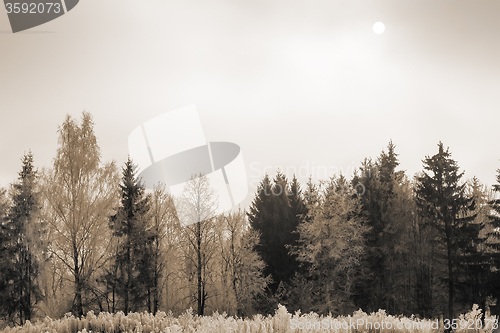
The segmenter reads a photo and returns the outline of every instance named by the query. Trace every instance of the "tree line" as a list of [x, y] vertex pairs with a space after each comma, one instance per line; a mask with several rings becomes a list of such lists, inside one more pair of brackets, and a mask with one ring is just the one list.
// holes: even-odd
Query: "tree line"
[[263, 274], [269, 274], [273, 280], [267, 288], [265, 301], [260, 302], [261, 310], [269, 312], [278, 302], [295, 311], [347, 315], [360, 308], [368, 312], [384, 309], [390, 313], [409, 316], [454, 318], [476, 304], [499, 315], [500, 282], [500, 168], [497, 175], [497, 182], [490, 191], [476, 177], [465, 181], [456, 161], [452, 159], [449, 149], [439, 142], [437, 154], [423, 159], [423, 170], [410, 179], [403, 170], [398, 170], [399, 162], [392, 140], [376, 160], [366, 158], [350, 179], [340, 174], [315, 184], [311, 180], [301, 189], [295, 177], [289, 182], [279, 170], [273, 181], [266, 174], [248, 212], [251, 227], [261, 232], [261, 241], [256, 247], [267, 265]]
[[[179, 198], [173, 198], [160, 184], [152, 191], [145, 190], [130, 157], [120, 171], [114, 162], [102, 163], [91, 114], [83, 112], [80, 123], [68, 115], [59, 129], [58, 150], [51, 166], [38, 171], [34, 166], [34, 156], [30, 151], [23, 156], [18, 179], [9, 188], [0, 190], [0, 315], [5, 321], [16, 324], [47, 316], [57, 318], [68, 312], [80, 316], [91, 310], [98, 312], [172, 311], [177, 314], [192, 306], [200, 316], [217, 311], [239, 316], [272, 313], [280, 302], [290, 310], [313, 311], [322, 314], [348, 314], [360, 308], [367, 312], [385, 308], [389, 313], [429, 317], [444, 315], [451, 318], [476, 304], [494, 309], [500, 298], [500, 209], [500, 169], [491, 191], [476, 178], [466, 180], [448, 149], [440, 141], [436, 155], [424, 157], [422, 171], [411, 178], [401, 169], [392, 141], [376, 160], [366, 158], [350, 179], [341, 174], [315, 183], [310, 179], [302, 188], [295, 176], [290, 180], [279, 171], [273, 179], [265, 175], [248, 210], [215, 215], [217, 196], [204, 175], [194, 175]], [[184, 221], [192, 221], [188, 226], [179, 224], [180, 215]]]
[[[264, 263], [253, 248], [260, 238], [250, 227], [243, 210], [216, 216], [212, 214], [218, 200], [204, 175], [192, 177], [177, 203], [183, 210], [175, 209], [174, 200], [160, 184], [152, 191], [145, 191], [132, 160], [128, 159], [120, 172], [114, 162], [102, 163], [91, 114], [84, 112], [80, 123], [68, 115], [59, 129], [59, 148], [50, 168], [36, 170], [32, 152], [24, 155], [18, 179], [8, 190], [1, 189], [0, 197], [0, 315], [6, 322], [17, 324], [43, 317], [59, 318], [70, 312], [80, 317], [89, 311], [103, 312], [171, 311], [178, 315], [193, 306], [199, 315], [218, 311], [241, 316], [253, 314], [256, 295], [263, 293], [269, 278], [262, 275]], [[185, 214], [183, 221], [193, 222], [184, 227], [179, 222], [179, 214]]]

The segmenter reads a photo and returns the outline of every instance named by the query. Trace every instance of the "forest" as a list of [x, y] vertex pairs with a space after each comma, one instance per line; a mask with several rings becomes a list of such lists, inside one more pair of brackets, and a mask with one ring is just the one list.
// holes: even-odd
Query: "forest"
[[[121, 166], [102, 160], [91, 113], [83, 112], [80, 121], [68, 115], [58, 129], [58, 147], [51, 167], [37, 168], [35, 156], [29, 151], [22, 156], [17, 180], [0, 192], [0, 328], [71, 317], [74, 321], [111, 316], [153, 316], [168, 313], [172, 320], [193, 308], [196, 316], [232, 316], [235, 321], [253, 317], [264, 322], [267, 314], [289, 319], [287, 311], [320, 316], [347, 316], [360, 311], [374, 313], [382, 309], [384, 314], [424, 319], [455, 318], [476, 306], [484, 312], [477, 318], [484, 319], [486, 313], [500, 315], [500, 168], [490, 189], [475, 177], [467, 180], [446, 144], [437, 142], [435, 155], [422, 157], [422, 171], [410, 176], [400, 168], [395, 145], [391, 140], [375, 158], [364, 158], [352, 176], [339, 174], [319, 181], [300, 184], [294, 175], [290, 179], [279, 170], [263, 178], [248, 208], [213, 216], [217, 203], [217, 196], [204, 175], [193, 175], [180, 198], [173, 198], [161, 183], [153, 190], [145, 190], [132, 159]], [[194, 223], [185, 226], [179, 223], [180, 214]]]

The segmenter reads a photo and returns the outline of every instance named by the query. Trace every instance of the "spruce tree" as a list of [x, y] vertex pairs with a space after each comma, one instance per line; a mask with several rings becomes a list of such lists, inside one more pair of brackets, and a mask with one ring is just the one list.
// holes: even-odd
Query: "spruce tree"
[[[295, 230], [299, 224], [306, 216], [308, 211], [306, 205], [300, 184], [294, 173], [294, 175], [289, 185], [288, 194], [287, 192], [291, 214], [291, 221], [290, 226]], [[299, 237], [298, 233], [295, 233], [295, 238], [294, 236], [293, 241], [297, 241]]]
[[291, 248], [296, 246], [298, 238], [297, 227], [306, 212], [305, 203], [300, 186], [295, 176], [290, 184], [285, 175], [278, 171], [272, 183], [267, 173], [260, 184], [256, 195], [247, 214], [251, 227], [260, 233], [260, 243], [255, 247], [258, 253], [266, 264], [264, 271], [264, 276], [271, 276], [272, 281], [267, 292], [268, 300], [261, 300], [259, 308], [263, 311], [271, 311], [281, 297], [285, 294], [285, 290], [299, 268], [299, 263], [296, 259], [296, 255], [291, 252]]
[[3, 302], [0, 302], [0, 317], [12, 322], [16, 311], [16, 304], [15, 300], [12, 296], [13, 282], [16, 277], [16, 273], [14, 267], [12, 240], [12, 235], [9, 229], [7, 216], [10, 204], [7, 195], [7, 191], [0, 187], [0, 298]]
[[497, 302], [495, 313], [496, 315], [500, 315], [500, 169], [497, 169], [497, 183], [493, 185], [493, 192], [495, 193], [495, 197], [488, 203], [492, 210], [489, 215], [490, 221], [489, 226], [486, 230], [486, 235], [487, 239], [486, 243], [488, 248], [488, 254], [486, 259], [489, 264], [490, 268], [488, 276], [487, 287], [491, 295]]
[[303, 203], [300, 191], [300, 186], [296, 178], [290, 185], [285, 175], [278, 171], [273, 182], [272, 193], [274, 206], [273, 213], [274, 230], [273, 241], [272, 260], [269, 264], [274, 268], [271, 274], [276, 282], [281, 283], [283, 288], [292, 278], [297, 270], [299, 265], [295, 255], [290, 252], [290, 248], [296, 245], [298, 238], [297, 227], [300, 221], [300, 215], [303, 214]]
[[20, 324], [24, 324], [27, 320], [31, 320], [36, 303], [40, 301], [41, 295], [38, 285], [38, 276], [40, 272], [40, 266], [46, 256], [46, 244], [44, 240], [45, 226], [40, 217], [41, 206], [37, 183], [37, 173], [33, 165], [33, 155], [30, 151], [22, 157], [22, 168], [17, 182], [12, 185], [12, 204], [7, 217], [7, 228], [10, 235], [10, 244], [13, 257], [13, 269], [15, 273], [11, 292], [12, 304], [17, 311]]
[[[352, 185], [355, 189], [363, 207], [361, 215], [366, 219], [369, 230], [366, 235], [369, 272], [363, 277], [358, 286], [358, 303], [363, 305], [369, 312], [382, 308], [392, 312], [401, 310], [395, 300], [397, 296], [393, 287], [396, 271], [394, 263], [394, 248], [398, 241], [399, 234], [390, 231], [395, 228], [403, 228], [395, 225], [391, 219], [398, 207], [394, 206], [393, 202], [396, 198], [396, 192], [400, 193], [399, 188], [402, 184], [404, 171], [395, 171], [399, 164], [394, 144], [391, 140], [387, 147], [387, 152], [383, 151], [376, 161], [365, 159], [357, 174], [353, 177]], [[411, 222], [403, 220], [399, 223]]]
[[136, 177], [136, 167], [129, 157], [123, 168], [123, 175], [120, 187], [122, 197], [120, 206], [115, 214], [110, 217], [110, 227], [113, 231], [115, 236], [119, 237], [119, 247], [115, 259], [115, 271], [118, 276], [108, 276], [109, 282], [114, 288], [116, 295], [121, 299], [123, 312], [127, 314], [131, 311], [139, 311], [148, 308], [148, 291], [151, 291], [153, 274], [150, 260], [152, 258], [150, 254], [154, 237], [149, 229], [150, 196], [145, 194], [145, 189]]
[[269, 228], [272, 224], [272, 212], [273, 208], [271, 190], [271, 181], [268, 175], [266, 174], [260, 184], [257, 190], [257, 193], [251, 205], [247, 214], [249, 218], [250, 223], [253, 228], [262, 232], [265, 229]]
[[256, 247], [257, 250], [266, 264], [264, 272], [266, 276], [271, 274], [271, 268], [268, 266], [272, 259], [272, 254], [270, 250], [272, 242], [272, 237], [273, 233], [272, 228], [274, 223], [273, 218], [274, 203], [273, 202], [274, 199], [271, 193], [271, 187], [272, 185], [268, 175], [266, 173], [257, 190], [257, 193], [247, 213], [252, 229], [257, 230], [261, 235], [261, 241]]
[[273, 292], [276, 292], [280, 284], [288, 283], [294, 275], [298, 268], [298, 263], [294, 255], [290, 253], [290, 247], [295, 246], [298, 236], [296, 229], [300, 221], [302, 215], [305, 214], [305, 206], [298, 181], [295, 178], [290, 185], [285, 175], [278, 171], [272, 184], [269, 179], [268, 174], [264, 177], [248, 213], [250, 224], [252, 228], [260, 232], [261, 236], [261, 242], [257, 247], [258, 252], [266, 263], [266, 268], [264, 275], [271, 275], [273, 280], [270, 287]]
[[489, 260], [488, 233], [490, 225], [490, 220], [488, 217], [490, 210], [488, 203], [490, 195], [484, 187], [475, 176], [467, 184], [466, 188], [467, 192], [467, 197], [471, 198], [474, 205], [468, 215], [475, 218], [458, 226], [458, 240], [457, 244], [459, 257], [457, 277], [457, 292], [456, 303], [461, 306], [460, 311], [465, 311], [471, 308], [474, 304], [478, 304], [481, 309], [485, 309], [488, 296], [490, 296], [487, 286], [490, 275], [491, 264]]
[[[362, 267], [366, 253], [365, 240], [364, 236], [368, 229], [365, 225], [365, 221], [361, 214], [361, 206], [360, 199], [350, 194], [351, 190], [348, 181], [342, 176], [330, 179], [325, 192], [321, 194], [319, 205], [312, 207], [309, 213], [310, 219], [306, 220], [299, 225], [298, 230], [300, 237], [298, 246], [293, 248], [300, 261], [308, 264], [305, 278], [302, 282], [306, 288], [298, 288], [298, 291], [307, 292], [298, 296], [303, 299], [309, 299], [309, 308], [299, 309], [305, 312], [314, 311], [325, 315], [329, 313], [345, 315], [357, 309], [354, 303], [355, 284], [362, 272]], [[301, 286], [295, 285], [296, 289]]]
[[469, 214], [473, 200], [465, 195], [465, 184], [459, 183], [464, 173], [460, 171], [456, 161], [452, 159], [449, 149], [444, 149], [443, 142], [438, 143], [438, 153], [431, 157], [426, 157], [424, 161], [424, 173], [418, 178], [415, 191], [417, 203], [426, 221], [425, 227], [431, 228], [434, 232], [435, 237], [433, 242], [436, 252], [436, 260], [443, 259], [446, 267], [445, 274], [441, 277], [447, 284], [448, 297], [447, 318], [454, 318], [454, 309], [457, 267], [460, 260], [459, 241], [470, 222], [475, 217]]

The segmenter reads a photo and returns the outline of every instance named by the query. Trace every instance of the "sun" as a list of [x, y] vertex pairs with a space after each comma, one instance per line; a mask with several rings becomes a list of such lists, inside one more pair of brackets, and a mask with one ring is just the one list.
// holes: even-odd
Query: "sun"
[[373, 26], [373, 31], [377, 34], [382, 34], [385, 30], [385, 25], [381, 22], [376, 22]]

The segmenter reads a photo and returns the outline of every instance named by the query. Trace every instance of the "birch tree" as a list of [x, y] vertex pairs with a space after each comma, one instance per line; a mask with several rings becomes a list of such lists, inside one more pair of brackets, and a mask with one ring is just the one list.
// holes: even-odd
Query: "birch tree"
[[189, 280], [192, 287], [190, 297], [196, 302], [198, 315], [203, 315], [206, 306], [206, 302], [209, 297], [209, 285], [213, 269], [214, 260], [216, 253], [216, 233], [214, 229], [217, 204], [217, 195], [215, 190], [211, 188], [207, 177], [201, 174], [192, 176], [187, 183], [181, 196], [175, 199], [177, 212], [180, 216], [179, 220], [186, 221], [182, 234], [183, 240], [187, 245], [184, 249], [185, 266], [184, 271]]
[[103, 266], [108, 258], [109, 239], [111, 235], [108, 226], [108, 216], [112, 215], [112, 210], [117, 204], [118, 198], [117, 194], [118, 174], [114, 162], [101, 164], [100, 150], [94, 131], [94, 125], [91, 114], [83, 111], [80, 124], [68, 115], [58, 131], [59, 135], [57, 155], [53, 162], [52, 169], [47, 171], [45, 179], [44, 196], [47, 201], [48, 221], [53, 232], [52, 243], [49, 250], [55, 257], [63, 263], [72, 278], [74, 293], [72, 310], [75, 315], [82, 316], [89, 305], [100, 297], [100, 293], [95, 284], [97, 273]]
[[258, 254], [255, 248], [259, 241], [259, 233], [255, 230], [251, 229], [244, 212], [240, 211], [219, 217], [223, 223], [222, 234], [220, 238], [220, 248], [222, 263], [222, 267], [224, 267], [222, 279], [229, 288], [231, 296], [235, 301], [234, 307], [238, 316], [252, 315], [257, 295], [263, 295], [266, 288], [271, 280], [270, 276], [264, 277], [263, 272], [265, 267], [265, 263]]

